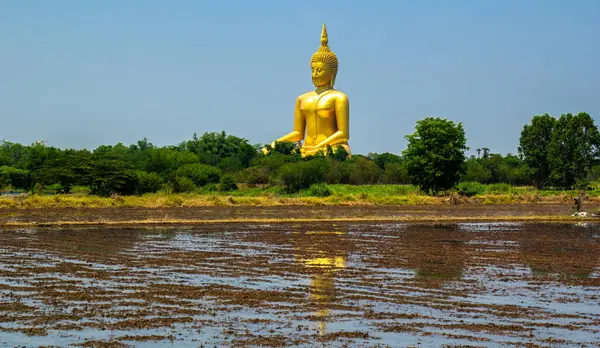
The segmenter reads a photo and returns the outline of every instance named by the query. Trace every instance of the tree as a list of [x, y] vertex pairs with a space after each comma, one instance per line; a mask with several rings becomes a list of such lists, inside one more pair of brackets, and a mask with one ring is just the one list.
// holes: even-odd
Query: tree
[[87, 150], [76, 150], [68, 149], [52, 158], [47, 160], [34, 174], [35, 181], [43, 185], [59, 184], [61, 186], [60, 193], [70, 193], [72, 186], [77, 185], [89, 185], [91, 180], [90, 175], [92, 166], [91, 155]]
[[181, 147], [197, 155], [201, 163], [211, 165], [216, 165], [227, 158], [234, 157], [240, 162], [243, 167], [248, 167], [251, 161], [257, 154], [254, 146], [250, 145], [246, 139], [241, 138], [234, 136], [228, 135], [223, 131], [220, 133], [204, 133], [199, 139], [195, 133], [193, 139], [182, 144]]
[[91, 193], [101, 196], [109, 196], [113, 194], [130, 195], [135, 193], [137, 182], [137, 176], [131, 165], [123, 160], [107, 158], [101, 155], [99, 159], [94, 160], [91, 173], [91, 183], [90, 187]]
[[486, 183], [490, 180], [491, 176], [490, 170], [486, 167], [484, 162], [482, 158], [477, 158], [473, 156], [466, 161], [465, 166], [465, 174], [461, 177], [461, 181], [468, 182], [473, 182]]
[[28, 170], [25, 170], [7, 166], [0, 166], [0, 189], [4, 186], [10, 185], [14, 188], [21, 189], [29, 189], [32, 184], [31, 176]]
[[390, 163], [394, 163], [398, 164], [402, 163], [402, 160], [400, 156], [387, 152], [379, 154], [375, 153], [370, 153], [366, 156], [370, 159], [373, 160], [378, 167], [383, 170], [385, 169], [387, 164]]
[[406, 162], [408, 176], [413, 184], [419, 186], [422, 190], [436, 194], [440, 191], [451, 188], [456, 184], [465, 170], [464, 166], [466, 145], [466, 139], [462, 123], [457, 124], [446, 119], [430, 117], [417, 122], [415, 133], [406, 136], [408, 143], [407, 149], [402, 153]]
[[490, 149], [488, 148], [484, 148], [480, 149], [483, 151], [483, 159], [487, 159], [489, 155], [490, 151]]
[[201, 164], [186, 164], [180, 168], [175, 172], [177, 176], [182, 177], [186, 177], [192, 180], [196, 186], [203, 186], [210, 183], [215, 184], [219, 182], [221, 178], [221, 171], [217, 168], [212, 166]]
[[136, 192], [139, 194], [152, 193], [156, 192], [163, 188], [165, 182], [163, 178], [158, 174], [154, 172], [150, 173], [143, 171], [136, 171], [137, 179], [137, 188]]
[[523, 160], [534, 182], [535, 188], [542, 189], [548, 184], [550, 176], [550, 167], [548, 150], [553, 137], [553, 133], [556, 122], [555, 118], [546, 113], [542, 115], [537, 115], [533, 117], [530, 123], [525, 125], [520, 136], [519, 154], [523, 157]]
[[569, 189], [579, 182], [587, 179], [594, 165], [598, 163], [600, 152], [600, 135], [597, 128], [589, 114], [581, 112], [574, 116], [570, 114], [561, 115], [554, 128], [551, 141], [548, 148], [550, 176], [552, 181], [556, 186]]

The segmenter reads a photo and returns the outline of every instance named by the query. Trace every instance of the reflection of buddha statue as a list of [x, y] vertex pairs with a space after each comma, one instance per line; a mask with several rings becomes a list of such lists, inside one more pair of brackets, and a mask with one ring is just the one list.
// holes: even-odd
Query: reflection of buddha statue
[[[337, 271], [346, 267], [346, 259], [345, 252], [339, 251], [334, 248], [327, 250], [329, 247], [319, 248], [315, 245], [312, 251], [307, 256], [306, 254], [300, 255], [300, 260], [307, 268], [311, 269], [312, 276], [310, 284], [310, 288], [309, 298], [312, 304], [318, 308], [315, 314], [319, 319], [319, 334], [323, 336], [326, 332], [326, 323], [330, 310], [329, 308], [335, 299], [335, 294], [334, 273]], [[306, 232], [305, 236], [320, 236], [314, 241], [320, 244], [326, 245], [336, 240], [336, 236], [344, 236], [348, 233], [342, 232], [334, 232], [313, 231]]]
[[341, 256], [337, 256], [335, 257], [320, 257], [313, 259], [304, 260], [305, 265], [309, 267], [316, 267], [320, 268], [313, 276], [311, 280], [309, 297], [312, 302], [319, 307], [316, 313], [316, 317], [320, 318], [319, 323], [319, 335], [325, 335], [326, 331], [326, 319], [329, 315], [330, 310], [328, 307], [334, 302], [335, 298], [334, 272], [339, 268], [345, 268], [345, 258]]
[[[293, 131], [276, 140], [276, 142], [294, 142], [299, 143], [304, 140], [301, 150], [302, 156], [314, 155], [320, 151], [326, 153], [329, 145], [335, 152], [341, 147], [350, 155], [350, 149], [348, 145], [349, 133], [349, 101], [345, 94], [333, 88], [338, 69], [338, 60], [336, 56], [328, 47], [328, 35], [324, 24], [321, 36], [321, 46], [311, 59], [312, 80], [316, 89], [299, 96], [296, 101], [294, 115], [294, 126]], [[270, 146], [275, 147], [275, 141]], [[267, 148], [262, 151], [268, 153]]]
[[322, 336], [326, 334], [327, 324], [326, 319], [329, 315], [330, 309], [327, 307], [335, 301], [335, 290], [333, 274], [329, 271], [315, 276], [311, 279], [310, 292], [310, 300], [321, 308], [316, 312], [316, 316], [320, 319], [319, 324], [318, 334]]

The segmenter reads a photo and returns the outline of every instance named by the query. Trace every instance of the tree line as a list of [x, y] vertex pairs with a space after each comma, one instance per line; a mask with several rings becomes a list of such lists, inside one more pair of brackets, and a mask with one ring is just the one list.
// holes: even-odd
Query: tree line
[[586, 113], [560, 115], [559, 119], [547, 114], [534, 116], [523, 128], [517, 154], [498, 155], [487, 148], [476, 149], [477, 155], [466, 157], [466, 137], [462, 124], [440, 118], [428, 118], [418, 121], [414, 133], [405, 136], [408, 141], [407, 148], [399, 154], [383, 153], [356, 154], [348, 158], [343, 151], [303, 158], [292, 143], [279, 143], [266, 155], [260, 151], [263, 145], [251, 145], [248, 140], [224, 133], [205, 133], [175, 145], [159, 147], [144, 139], [130, 145], [102, 145], [91, 151], [84, 149], [61, 149], [38, 142], [27, 146], [6, 141], [0, 142], [0, 188], [40, 192], [49, 187], [59, 193], [69, 193], [76, 186], [88, 186], [90, 193], [102, 196], [141, 194], [162, 191], [174, 193], [218, 190], [227, 191], [236, 190], [239, 184], [250, 186], [279, 186], [288, 193], [297, 192], [318, 183], [337, 184], [414, 184], [427, 193], [436, 194], [455, 188], [463, 183], [530, 185], [542, 189], [569, 189], [589, 187], [600, 176], [600, 136], [592, 118]]

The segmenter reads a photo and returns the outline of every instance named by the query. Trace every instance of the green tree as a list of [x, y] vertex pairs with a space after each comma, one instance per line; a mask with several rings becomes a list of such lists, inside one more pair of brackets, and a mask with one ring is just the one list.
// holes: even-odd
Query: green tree
[[238, 187], [233, 176], [229, 174], [224, 174], [221, 178], [219, 186], [219, 191], [234, 191], [238, 189]]
[[20, 169], [14, 167], [6, 166], [0, 166], [0, 188], [10, 185], [14, 188], [21, 189], [29, 189], [32, 185], [32, 181], [30, 173], [28, 170]]
[[155, 173], [150, 173], [143, 171], [136, 171], [137, 179], [137, 190], [136, 190], [138, 194], [153, 193], [158, 191], [164, 187], [165, 183], [164, 179], [159, 174]]
[[537, 189], [542, 189], [548, 184], [550, 177], [550, 160], [548, 150], [553, 137], [553, 133], [556, 123], [555, 118], [546, 113], [542, 115], [537, 115], [533, 117], [530, 123], [524, 126], [520, 136], [519, 154], [523, 157], [524, 164], [526, 165], [535, 185]]
[[349, 183], [354, 185], [373, 184], [377, 184], [382, 175], [383, 171], [375, 162], [365, 157], [359, 156], [355, 156], [350, 160], [346, 161], [351, 167], [349, 175]]
[[582, 112], [576, 115], [568, 114], [561, 115], [555, 125], [550, 144], [548, 148], [550, 175], [553, 184], [559, 187], [568, 189], [573, 188], [575, 184], [582, 180], [586, 180], [590, 174], [594, 165], [598, 163], [600, 146], [600, 135], [597, 128], [589, 114]]
[[148, 172], [154, 172], [163, 175], [164, 177], [185, 165], [199, 163], [198, 157], [195, 154], [188, 151], [179, 151], [178, 149], [171, 147], [164, 147], [160, 148], [147, 149], [146, 167], [140, 168]]
[[136, 173], [132, 168], [131, 164], [118, 159], [113, 159], [109, 158], [103, 158], [95, 159], [93, 163], [91, 175], [91, 183], [90, 187], [91, 193], [101, 196], [109, 196], [113, 194], [130, 195], [135, 193], [137, 185], [137, 177]]
[[385, 164], [385, 168], [381, 177], [381, 183], [386, 184], [406, 184], [410, 183], [406, 169], [406, 166], [402, 163], [389, 162]]
[[464, 172], [465, 150], [467, 150], [466, 139], [462, 123], [455, 123], [446, 119], [430, 117], [417, 122], [415, 133], [406, 136], [408, 143], [407, 149], [403, 153], [407, 168], [407, 172], [412, 183], [420, 187], [423, 191], [435, 194], [442, 190], [452, 188], [458, 181], [460, 177]]
[[389, 163], [393, 163], [398, 164], [402, 163], [402, 159], [400, 156], [387, 152], [379, 154], [375, 153], [370, 153], [366, 156], [374, 161], [377, 166], [381, 169], [383, 170], [385, 169], [387, 164]]
[[59, 184], [62, 188], [61, 193], [69, 193], [73, 185], [90, 185], [91, 163], [92, 154], [85, 150], [76, 150], [68, 149], [44, 162], [44, 163], [34, 174], [36, 181], [43, 185]]
[[179, 177], [184, 177], [188, 178], [192, 180], [196, 186], [203, 186], [210, 183], [215, 184], [219, 182], [221, 178], [221, 171], [217, 168], [212, 166], [201, 164], [188, 164], [183, 166], [176, 171], [176, 175]]
[[473, 156], [466, 160], [465, 165], [466, 165], [465, 172], [461, 178], [461, 181], [466, 182], [473, 182], [486, 183], [490, 181], [491, 175], [490, 171], [485, 164], [485, 160], [480, 157], [478, 158]]
[[524, 162], [517, 156], [509, 153], [503, 157], [501, 165], [499, 169], [499, 174], [501, 178], [501, 182], [507, 183], [513, 185], [523, 185], [532, 184], [525, 170], [526, 166], [522, 163]]
[[220, 133], [205, 133], [199, 139], [195, 133], [192, 140], [182, 143], [180, 147], [197, 155], [201, 163], [214, 166], [217, 165], [226, 158], [235, 157], [239, 160], [243, 167], [248, 167], [251, 161], [257, 154], [255, 147], [249, 144], [247, 140], [234, 136], [228, 135], [223, 131]]

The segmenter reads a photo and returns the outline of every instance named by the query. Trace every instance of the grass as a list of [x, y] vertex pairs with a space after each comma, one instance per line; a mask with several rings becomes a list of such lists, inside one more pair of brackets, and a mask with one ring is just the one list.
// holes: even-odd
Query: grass
[[[170, 193], [156, 193], [137, 196], [123, 196], [101, 197], [90, 195], [82, 188], [75, 193], [64, 195], [36, 195], [4, 196], [0, 197], [0, 208], [74, 208], [87, 207], [91, 208], [110, 207], [139, 207], [154, 208], [165, 207], [230, 206], [236, 205], [245, 206], [310, 205], [410, 205], [459, 204], [497, 204], [572, 203], [576, 191], [538, 191], [531, 187], [515, 187], [504, 184], [485, 185], [485, 192], [472, 197], [450, 196], [430, 196], [423, 193], [416, 187], [409, 185], [329, 185], [331, 193], [328, 197], [313, 197], [308, 189], [295, 194], [285, 193], [280, 187], [252, 188], [242, 188], [236, 191], [227, 192], [211, 191], [202, 191], [195, 193], [176, 194]], [[600, 202], [600, 190], [588, 191], [588, 202]]]

